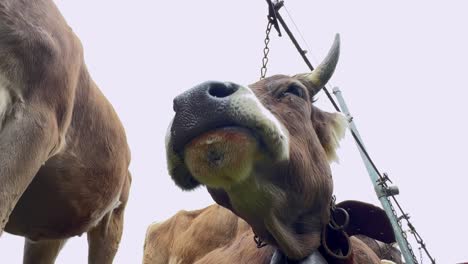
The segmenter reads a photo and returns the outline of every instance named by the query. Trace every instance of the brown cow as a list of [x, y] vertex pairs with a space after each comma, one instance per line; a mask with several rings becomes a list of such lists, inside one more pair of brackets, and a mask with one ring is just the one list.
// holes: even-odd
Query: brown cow
[[[168, 263], [187, 264], [196, 263], [201, 264], [211, 263], [215, 264], [248, 263], [270, 263], [273, 254], [275, 249], [268, 245], [259, 249], [255, 246], [253, 238], [254, 234], [247, 223], [226, 209], [218, 205], [212, 205], [204, 209], [193, 211], [181, 211], [169, 219], [161, 223], [154, 223], [148, 228], [145, 241], [143, 264], [164, 264]], [[390, 245], [382, 243], [363, 235], [350, 237], [354, 260], [358, 263], [379, 263], [381, 259], [389, 259], [385, 252], [371, 252], [368, 244], [382, 244], [383, 248]], [[379, 218], [374, 217], [374, 221]]]
[[339, 57], [339, 36], [325, 59], [313, 72], [294, 76], [276, 75], [257, 82], [248, 87], [229, 82], [205, 82], [185, 92], [174, 99], [175, 116], [170, 126], [166, 140], [169, 173], [177, 185], [184, 190], [192, 190], [201, 184], [206, 185], [213, 199], [219, 204], [227, 208], [246, 221], [261, 240], [276, 248], [289, 259], [308, 261], [307, 257], [321, 256], [317, 251], [321, 244], [321, 238], [330, 218], [330, 208], [333, 186], [329, 162], [336, 158], [335, 150], [346, 126], [346, 121], [340, 114], [324, 112], [313, 105], [313, 98], [332, 76]]
[[[144, 260], [144, 264], [189, 263], [194, 263], [201, 258], [214, 250], [230, 245], [243, 236], [247, 232], [251, 230], [247, 223], [219, 205], [212, 205], [204, 209], [193, 211], [181, 211], [169, 219], [162, 223], [153, 224], [148, 228], [145, 241]], [[246, 245], [252, 246], [252, 236]]]
[[25, 237], [24, 263], [53, 263], [57, 255], [67, 238], [87, 232], [89, 244], [89, 263], [112, 263], [122, 234], [123, 214], [129, 191], [131, 178], [128, 170], [130, 155], [124, 130], [115, 111], [90, 77], [84, 62], [81, 43], [67, 24], [52, 0], [2, 0], [0, 4], [0, 234], [4, 231]]

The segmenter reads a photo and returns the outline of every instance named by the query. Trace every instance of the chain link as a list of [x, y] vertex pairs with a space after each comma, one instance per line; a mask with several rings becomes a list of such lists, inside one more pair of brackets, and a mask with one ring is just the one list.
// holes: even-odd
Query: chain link
[[[330, 207], [330, 220], [328, 224], [332, 229], [337, 230], [343, 230], [348, 226], [349, 222], [349, 216], [348, 212], [344, 209], [340, 207], [336, 207], [336, 197], [337, 196], [333, 195], [332, 196]], [[341, 222], [337, 223], [336, 220], [338, 220], [337, 215], [341, 214], [342, 220], [341, 218]]]
[[264, 42], [265, 46], [263, 50], [263, 53], [264, 55], [262, 59], [262, 63], [260, 80], [264, 79], [266, 75], [267, 72], [268, 56], [270, 50], [268, 46], [270, 41], [270, 39], [269, 37], [271, 29], [273, 25], [272, 21], [269, 18], [269, 20], [266, 31], [266, 36]]
[[[387, 199], [393, 214], [398, 221], [397, 222], [399, 226], [402, 233], [402, 236], [405, 241], [405, 242], [407, 245], [414, 262], [414, 263], [418, 263], [418, 261], [411, 246], [411, 245], [408, 240], [407, 235], [405, 231], [403, 231], [403, 227], [401, 223], [401, 221], [398, 217], [396, 210], [394, 208], [392, 203], [388, 197], [385, 199]], [[406, 220], [406, 217], [405, 218]]]
[[423, 264], [423, 260], [422, 247], [419, 247], [420, 259], [420, 264]]

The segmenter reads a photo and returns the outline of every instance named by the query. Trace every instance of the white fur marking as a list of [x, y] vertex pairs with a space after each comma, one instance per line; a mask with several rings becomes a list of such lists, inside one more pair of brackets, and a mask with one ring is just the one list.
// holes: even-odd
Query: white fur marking
[[266, 142], [273, 144], [276, 150], [280, 150], [275, 155], [278, 160], [289, 160], [289, 134], [288, 132], [277, 118], [263, 105], [250, 88], [246, 87], [242, 87], [232, 96], [231, 103], [232, 111], [237, 111], [237, 113], [248, 120], [245, 121], [255, 123], [253, 124], [247, 124], [247, 126], [260, 127], [265, 131], [261, 133], [265, 133], [269, 135], [265, 135], [270, 142]]
[[332, 135], [330, 135], [331, 139], [329, 152], [328, 150], [327, 155], [327, 157], [330, 163], [334, 161], [338, 162], [338, 158], [336, 153], [336, 149], [340, 146], [339, 142], [344, 136], [346, 131], [347, 125], [347, 120], [342, 114], [336, 113], [336, 116], [332, 124], [332, 132], [331, 130]]
[[1, 76], [0, 77], [0, 131], [2, 128], [3, 122], [9, 111], [12, 103], [12, 98], [10, 92], [8, 88], [9, 86], [9, 82]]

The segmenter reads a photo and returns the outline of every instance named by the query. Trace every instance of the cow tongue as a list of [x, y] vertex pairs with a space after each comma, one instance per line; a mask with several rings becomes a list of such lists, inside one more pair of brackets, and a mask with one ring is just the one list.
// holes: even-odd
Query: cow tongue
[[184, 153], [184, 159], [187, 166], [193, 177], [201, 183], [210, 187], [225, 188], [245, 180], [251, 173], [254, 161], [258, 152], [258, 144], [256, 139], [246, 128], [232, 127], [227, 127], [206, 132], [194, 139], [185, 146]]

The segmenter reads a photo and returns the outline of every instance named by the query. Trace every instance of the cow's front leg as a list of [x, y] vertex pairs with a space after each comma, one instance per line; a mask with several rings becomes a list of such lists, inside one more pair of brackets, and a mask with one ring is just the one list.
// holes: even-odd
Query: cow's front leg
[[26, 238], [25, 240], [24, 253], [23, 264], [54, 264], [58, 254], [65, 244], [66, 239], [60, 240], [52, 240], [32, 241]]
[[92, 229], [87, 233], [89, 249], [88, 258], [88, 264], [112, 264], [120, 242], [123, 230], [124, 217], [124, 213], [128, 197], [131, 181], [131, 177], [129, 173], [123, 186], [120, 198], [120, 205], [106, 215], [104, 217], [97, 226]]
[[49, 155], [58, 141], [58, 134], [57, 123], [54, 115], [47, 111], [38, 107], [27, 106], [23, 103], [15, 106], [12, 110], [12, 114], [6, 118], [0, 132], [0, 236], [4, 229], [10, 215], [17, 202], [32, 180], [43, 163], [47, 160]]

